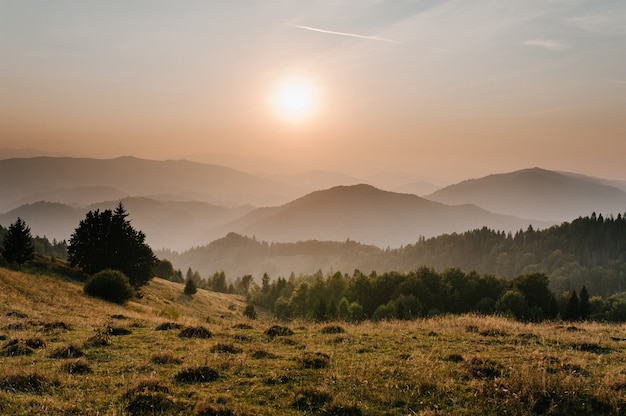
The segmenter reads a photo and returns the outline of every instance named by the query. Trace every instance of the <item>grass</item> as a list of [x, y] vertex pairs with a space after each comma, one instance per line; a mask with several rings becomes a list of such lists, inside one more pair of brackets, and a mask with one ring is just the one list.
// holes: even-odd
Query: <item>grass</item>
[[[5, 353], [0, 358], [0, 414], [68, 415], [103, 415], [175, 414], [184, 415], [445, 415], [552, 415], [623, 414], [626, 408], [626, 342], [618, 340], [626, 335], [626, 326], [579, 322], [574, 327], [557, 322], [524, 324], [501, 318], [469, 315], [438, 317], [414, 321], [367, 322], [358, 325], [346, 323], [273, 322], [263, 310], [253, 322], [242, 316], [246, 304], [243, 298], [199, 290], [192, 298], [182, 296], [183, 285], [156, 279], [142, 291], [144, 296], [122, 307], [84, 296], [81, 284], [57, 277], [37, 276], [0, 269], [0, 349], [30, 350], [29, 355]], [[177, 335], [186, 328], [204, 328], [212, 334], [209, 338], [182, 338]], [[161, 313], [165, 310], [177, 311], [177, 318]]]

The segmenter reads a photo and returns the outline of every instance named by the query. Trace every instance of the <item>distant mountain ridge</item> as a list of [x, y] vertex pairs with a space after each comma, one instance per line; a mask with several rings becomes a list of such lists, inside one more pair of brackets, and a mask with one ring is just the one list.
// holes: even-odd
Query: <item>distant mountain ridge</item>
[[[55, 157], [36, 157], [0, 160], [0, 212], [15, 208], [20, 205], [20, 201], [32, 201], [32, 195], [52, 194], [57, 191], [81, 188], [87, 189], [95, 187], [112, 188], [131, 196], [143, 196], [163, 194], [170, 194], [187, 199], [225, 205], [273, 203], [288, 200], [293, 197], [294, 191], [285, 185], [226, 167], [182, 160], [155, 161], [130, 157], [121, 157], [113, 159], [98, 159]], [[69, 202], [60, 200], [56, 202]]]
[[256, 237], [269, 241], [292, 242], [312, 239], [342, 241], [350, 239], [366, 244], [372, 244], [382, 247], [396, 247], [415, 242], [421, 237], [430, 237], [444, 233], [459, 232], [483, 226], [506, 231], [524, 228], [531, 224], [536, 227], [544, 227], [550, 225], [544, 222], [517, 218], [503, 215], [493, 214], [474, 205], [448, 206], [409, 194], [403, 194], [380, 190], [370, 185], [361, 184], [349, 186], [339, 186], [324, 190], [314, 192], [278, 207], [255, 209], [241, 218], [214, 230], [223, 234], [231, 231]]
[[441, 189], [425, 197], [431, 200], [450, 205], [463, 204], [474, 204], [492, 212], [547, 221], [567, 221], [593, 212], [616, 215], [626, 211], [626, 192], [614, 186], [609, 185], [610, 182], [582, 175], [551, 171], [539, 168], [533, 168], [508, 173], [496, 174], [477, 179], [467, 180]]

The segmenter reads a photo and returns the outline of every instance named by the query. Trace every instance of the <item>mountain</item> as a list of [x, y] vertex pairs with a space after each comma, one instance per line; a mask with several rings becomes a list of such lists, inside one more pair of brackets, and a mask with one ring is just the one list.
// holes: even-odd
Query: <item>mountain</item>
[[[213, 205], [203, 202], [177, 201], [160, 201], [143, 197], [129, 197], [121, 200], [127, 210], [132, 226], [146, 234], [146, 242], [153, 248], [169, 248], [175, 250], [184, 250], [207, 242], [205, 233], [206, 229], [216, 226], [240, 217], [251, 210], [251, 206], [227, 207]], [[0, 224], [7, 226], [20, 216], [29, 226], [33, 235], [46, 236], [51, 240], [67, 240], [79, 224], [89, 210], [114, 209], [120, 200], [107, 201], [84, 207], [72, 207], [64, 204], [42, 201], [21, 206], [4, 214], [0, 214]]]
[[[124, 194], [134, 196], [173, 195], [180, 199], [193, 200], [214, 203], [220, 205], [261, 204], [272, 204], [284, 202], [294, 197], [296, 193], [285, 185], [226, 167], [181, 160], [160, 161], [140, 159], [133, 157], [122, 157], [114, 159], [98, 159], [55, 157], [0, 159], [0, 212], [15, 208], [25, 201], [31, 201], [38, 195], [59, 193], [60, 196], [66, 190], [89, 190], [95, 187], [113, 188]], [[62, 200], [57, 196], [57, 202], [73, 203], [76, 198], [75, 194], [70, 200]], [[89, 200], [90, 203], [102, 201], [100, 200]]]
[[595, 212], [605, 214], [617, 214], [626, 212], [626, 193], [602, 180], [582, 175], [551, 171], [538, 168], [533, 168], [508, 173], [491, 175], [478, 179], [468, 180], [446, 187], [425, 197], [430, 200], [450, 205], [463, 204], [474, 204], [492, 212], [528, 218], [534, 218], [545, 221], [566, 221]]
[[416, 242], [420, 236], [429, 237], [445, 233], [460, 232], [485, 226], [499, 230], [516, 230], [527, 228], [530, 223], [535, 227], [544, 227], [550, 224], [491, 213], [473, 205], [449, 206], [421, 198], [415, 195], [395, 193], [381, 190], [369, 185], [340, 186], [321, 191], [317, 191], [278, 207], [255, 209], [240, 219], [213, 230], [213, 233], [235, 232], [252, 236], [269, 241], [293, 242], [312, 239], [342, 241], [349, 239], [382, 247], [393, 247]]

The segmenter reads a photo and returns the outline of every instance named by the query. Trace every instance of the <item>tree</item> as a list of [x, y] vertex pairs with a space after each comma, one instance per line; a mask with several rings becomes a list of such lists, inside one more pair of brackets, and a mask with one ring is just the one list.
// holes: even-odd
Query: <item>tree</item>
[[243, 312], [243, 315], [249, 319], [253, 320], [256, 319], [257, 315], [254, 305], [250, 304], [248, 305], [247, 305]]
[[10, 225], [6, 234], [3, 240], [2, 254], [7, 262], [17, 264], [18, 268], [23, 264], [34, 258], [34, 248], [33, 239], [31, 235], [30, 229], [22, 219], [18, 217], [16, 221]]
[[126, 217], [128, 216], [121, 202], [114, 211], [108, 210], [101, 211], [89, 211], [71, 236], [68, 248], [68, 258], [72, 266], [78, 266], [88, 273], [93, 274], [106, 269], [112, 269], [122, 271], [129, 279], [131, 284], [136, 288], [146, 284], [153, 276], [152, 272], [157, 260], [151, 249], [145, 242], [145, 234], [134, 229]]
[[590, 306], [589, 295], [587, 290], [585, 286], [583, 286], [580, 292], [579, 299], [579, 305], [580, 319], [585, 320], [589, 319], [590, 313]]
[[197, 293], [197, 288], [196, 284], [192, 278], [187, 278], [184, 290], [184, 293], [190, 296], [191, 296], [196, 293]]
[[159, 259], [156, 263], [153, 269], [153, 275], [167, 280], [172, 280], [175, 274], [174, 268], [172, 264], [169, 260], [165, 259]]
[[563, 317], [564, 320], [571, 321], [577, 321], [580, 317], [580, 305], [579, 298], [575, 290], [569, 294], [568, 301]]

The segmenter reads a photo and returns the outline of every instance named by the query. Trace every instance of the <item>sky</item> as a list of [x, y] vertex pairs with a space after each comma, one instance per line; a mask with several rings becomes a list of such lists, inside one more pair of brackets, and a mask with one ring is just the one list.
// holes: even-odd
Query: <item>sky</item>
[[293, 172], [311, 169], [333, 170], [351, 174], [379, 172], [408, 172], [426, 180], [461, 179], [537, 166], [616, 179], [626, 179], [626, 0], [335, 0], [213, 0], [209, 1], [121, 0], [0, 0], [0, 148], [30, 148], [57, 154], [103, 158], [131, 155], [153, 159], [190, 159], [229, 163], [251, 172]]

